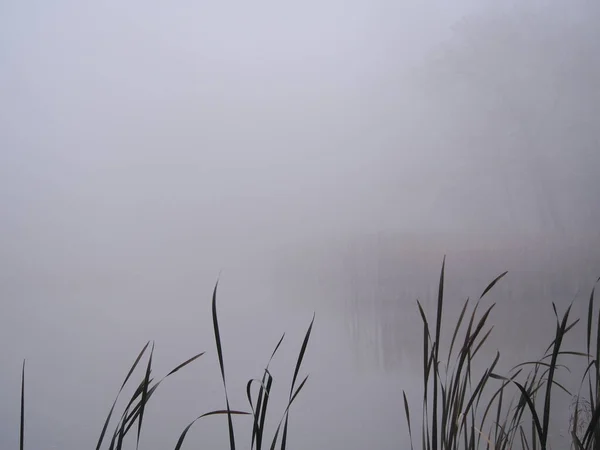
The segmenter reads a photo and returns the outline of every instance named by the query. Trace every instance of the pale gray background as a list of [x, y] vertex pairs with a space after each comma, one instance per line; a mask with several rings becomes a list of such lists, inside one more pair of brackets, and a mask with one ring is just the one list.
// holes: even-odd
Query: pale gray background
[[[196, 352], [210, 349], [209, 354], [162, 388], [148, 412], [141, 449], [173, 448], [180, 431], [195, 415], [224, 405], [212, 338], [209, 297], [219, 271], [223, 269], [220, 302], [228, 378], [235, 407], [245, 407], [245, 380], [259, 374], [281, 332], [290, 332], [275, 369], [282, 395], [287, 391], [296, 352], [313, 311], [318, 315], [304, 370], [312, 375], [291, 416], [290, 449], [393, 449], [406, 445], [401, 390], [415, 400], [419, 391], [419, 321], [414, 302], [418, 296], [431, 306], [443, 253], [448, 253], [450, 312], [465, 295], [478, 295], [488, 281], [506, 268], [512, 272], [495, 294], [497, 327], [488, 354], [503, 348], [508, 360], [539, 355], [552, 334], [551, 300], [563, 307], [578, 293], [577, 312], [600, 272], [600, 182], [600, 8], [595, 1], [343, 1], [261, 2], [54, 1], [2, 0], [0, 8], [0, 449], [17, 447], [20, 363], [28, 358], [27, 448], [72, 450], [92, 447], [127, 367], [147, 339], [157, 340], [156, 372], [165, 371]], [[204, 443], [210, 448], [226, 448], [226, 420], [212, 417], [190, 433], [187, 449]], [[240, 432], [249, 433], [248, 421], [239, 420]], [[555, 429], [566, 425], [562, 415]]]

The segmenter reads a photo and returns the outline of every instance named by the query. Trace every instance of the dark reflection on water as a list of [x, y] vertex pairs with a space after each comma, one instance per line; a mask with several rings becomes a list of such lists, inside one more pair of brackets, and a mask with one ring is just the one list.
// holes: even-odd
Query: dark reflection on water
[[[291, 251], [278, 269], [275, 284], [286, 290], [295, 301], [313, 301], [320, 310], [344, 311], [346, 325], [359, 364], [385, 371], [408, 370], [418, 372], [421, 367], [422, 324], [415, 301], [419, 298], [431, 321], [434, 317], [442, 257], [447, 252], [444, 321], [445, 338], [450, 339], [450, 328], [456, 321], [463, 303], [469, 296], [474, 302], [493, 278], [505, 270], [510, 272], [482, 301], [484, 307], [497, 302], [490, 321], [495, 328], [486, 345], [491, 356], [499, 348], [505, 368], [530, 357], [539, 357], [553, 337], [554, 319], [552, 301], [561, 312], [575, 299], [573, 313], [576, 318], [586, 314], [586, 302], [594, 281], [600, 274], [600, 257], [596, 240], [568, 240], [563, 237], [501, 239], [497, 236], [476, 236], [465, 239], [448, 239], [443, 246], [441, 237], [426, 239], [416, 236], [403, 236], [380, 233], [326, 245], [303, 246], [301, 251]], [[572, 337], [575, 345], [582, 345], [581, 333], [575, 331]]]

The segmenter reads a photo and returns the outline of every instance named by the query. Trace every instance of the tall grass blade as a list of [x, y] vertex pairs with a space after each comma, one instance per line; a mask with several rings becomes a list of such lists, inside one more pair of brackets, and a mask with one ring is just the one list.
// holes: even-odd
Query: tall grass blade
[[565, 331], [568, 321], [568, 317], [570, 312], [571, 306], [569, 306], [566, 311], [561, 322], [557, 327], [556, 332], [555, 342], [549, 369], [544, 403], [543, 424], [543, 434], [540, 442], [542, 449], [545, 449], [547, 441], [550, 416], [551, 400], [551, 396], [555, 372], [557, 363], [558, 353], [560, 350]]
[[428, 367], [428, 362], [430, 358], [428, 343], [430, 338], [429, 333], [429, 325], [426, 317], [422, 307], [418, 299], [417, 304], [423, 323], [424, 328], [423, 331], [423, 371], [425, 382], [424, 387], [425, 397], [426, 399], [427, 393]]
[[279, 348], [281, 344], [285, 337], [285, 333], [283, 333], [277, 344], [272, 353], [267, 365], [267, 369]]
[[[310, 337], [315, 318], [315, 314], [314, 314], [304, 338], [299, 355], [297, 361], [291, 385], [289, 401], [290, 406], [294, 398], [306, 381], [306, 377], [300, 387], [296, 392], [296, 394], [293, 394], [294, 389], [298, 374], [303, 360]], [[289, 406], [287, 407], [285, 417], [285, 421], [282, 438], [281, 450], [285, 450], [287, 441], [288, 426], [289, 420]]]
[[268, 397], [271, 391], [273, 381], [273, 377], [269, 374], [267, 382], [266, 389], [264, 393], [262, 408], [261, 412], [260, 427], [260, 434], [257, 438], [257, 442], [259, 442], [262, 449], [262, 444], [264, 435], [266, 416], [267, 418], [268, 401]]
[[592, 289], [589, 300], [588, 307], [587, 327], [586, 344], [586, 350], [589, 355], [590, 353], [590, 345], [591, 337], [592, 325], [594, 306], [594, 299], [595, 285]]
[[304, 338], [298, 358], [296, 364], [292, 381], [290, 392], [291, 397], [297, 378], [306, 350], [310, 337], [315, 318], [315, 316], [313, 313], [313, 317], [308, 328]]
[[488, 338], [491, 333], [492, 332], [494, 327], [492, 325], [490, 328], [483, 337], [473, 352], [473, 357], [477, 354], [479, 350]]
[[520, 427], [519, 430], [520, 431], [521, 445], [523, 449], [524, 450], [530, 450], [530, 448], [529, 443], [525, 434], [522, 427]]
[[444, 255], [440, 277], [438, 292], [436, 326], [435, 343], [436, 341], [434, 361], [433, 360], [434, 368], [433, 399], [432, 414], [432, 438], [433, 450], [437, 450], [438, 446], [438, 386], [439, 372], [438, 367], [440, 338], [441, 330], [441, 323], [443, 307], [445, 261], [446, 257]]
[[[292, 404], [295, 399], [301, 390], [304, 386], [309, 376], [306, 376], [300, 384], [299, 386], [291, 397], [285, 410], [282, 418], [279, 423], [274, 436], [270, 449], [275, 450], [276, 445], [278, 438], [279, 432], [283, 423], [284, 419], [287, 421], [288, 414]], [[286, 438], [282, 437], [282, 442], [284, 438]]]
[[[273, 351], [265, 369], [262, 379], [260, 382], [261, 386], [259, 390], [256, 407], [256, 411], [254, 413], [254, 422], [251, 443], [251, 449], [254, 448], [255, 441], [257, 450], [261, 450], [263, 434], [270, 392], [273, 379], [268, 369], [285, 336], [285, 332], [279, 340]], [[248, 398], [252, 407], [251, 397]]]
[[[217, 280], [213, 292], [212, 305], [213, 326], [216, 344], [219, 363], [224, 387], [227, 411], [230, 411], [230, 406], [227, 389], [223, 358], [222, 347], [219, 328], [216, 305], [218, 282]], [[235, 450], [235, 438], [232, 418], [230, 412], [227, 415], [229, 431], [230, 449]]]
[[266, 392], [266, 385], [260, 380], [256, 379], [252, 379], [247, 382], [246, 392], [248, 401], [250, 405], [253, 418], [253, 427], [251, 443], [251, 448], [254, 448], [254, 445], [256, 437], [260, 432], [259, 428], [260, 424], [260, 409], [257, 401], [256, 409], [253, 403], [251, 391], [252, 383], [259, 383], [260, 386], [259, 391], [259, 396], [261, 396], [264, 390]]
[[403, 390], [403, 397], [405, 412], [408, 427], [409, 435], [411, 446], [411, 450], [414, 450], [413, 443], [412, 433], [410, 416], [410, 412], [408, 403], [405, 392]]
[[25, 403], [25, 359], [22, 366], [21, 389], [20, 415], [20, 427], [19, 442], [19, 446], [20, 450], [24, 450], [24, 425]]
[[[120, 428], [119, 429], [116, 450], [122, 450], [123, 443], [124, 437], [127, 433], [128, 432], [124, 430], [125, 426], [125, 423], [122, 423]], [[126, 409], [124, 414], [128, 414], [128, 409]]]
[[447, 361], [449, 362], [458, 332], [462, 323], [467, 307], [469, 302], [469, 298], [467, 298], [463, 306], [452, 337], [450, 347], [448, 353]]
[[495, 438], [497, 444], [500, 440], [498, 434], [498, 430], [502, 431], [501, 437], [505, 434], [503, 429], [500, 424], [500, 418], [502, 410], [503, 397], [504, 389], [504, 385], [501, 389], [500, 394], [498, 400], [496, 413], [496, 417]]
[[149, 387], [152, 362], [154, 347], [154, 343], [152, 343], [152, 347], [150, 353], [147, 366], [144, 380], [142, 393], [140, 403], [140, 409], [137, 436], [136, 449], [140, 448], [139, 447], [139, 443], [143, 421], [144, 413], [146, 404], [148, 400], [148, 387]]

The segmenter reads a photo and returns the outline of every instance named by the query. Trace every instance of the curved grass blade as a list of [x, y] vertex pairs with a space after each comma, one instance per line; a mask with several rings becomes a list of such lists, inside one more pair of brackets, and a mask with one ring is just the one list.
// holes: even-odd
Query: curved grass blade
[[497, 282], [501, 280], [508, 272], [509, 271], [505, 271], [494, 279], [484, 290], [479, 299], [481, 300], [494, 286]]
[[[140, 397], [142, 393], [145, 380], [143, 378], [125, 407], [113, 434], [113, 435], [109, 449], [113, 450], [116, 440], [121, 432], [121, 428], [127, 426], [126, 430], [124, 432], [125, 435], [133, 425], [139, 416], [140, 402], [135, 406], [133, 412], [130, 413], [131, 408], [138, 397]], [[150, 389], [149, 394], [151, 393], [158, 384], [158, 382], [154, 388]], [[150, 385], [153, 380], [152, 378], [149, 381]]]
[[573, 395], [571, 391], [567, 389], [567, 388], [557, 381], [556, 380], [552, 380], [552, 383], [559, 388], [569, 396], [572, 397]]
[[[125, 430], [125, 434], [127, 434], [132, 426], [133, 426], [135, 422], [140, 416], [142, 403], [140, 401], [136, 406], [132, 412], [128, 415], [126, 419], [126, 423], [129, 422]], [[146, 400], [145, 405], [147, 404], [157, 388], [159, 383], [157, 383], [149, 389]]]
[[263, 434], [268, 404], [269, 396], [271, 389], [273, 378], [268, 369], [285, 336], [285, 333], [283, 333], [273, 351], [265, 369], [261, 382], [263, 386], [259, 391], [256, 408], [258, 416], [258, 424], [253, 429], [251, 444], [251, 448], [253, 448], [256, 441], [256, 450], [261, 450], [262, 446]]
[[[147, 396], [145, 401], [141, 401], [136, 405], [131, 413], [122, 415], [125, 420], [124, 424], [128, 424], [124, 434], [126, 434], [140, 416], [142, 405], [147, 405], [155, 391], [164, 380], [181, 369], [197, 359], [206, 352], [203, 352], [198, 354], [182, 363], [172, 370], [160, 380], [153, 385], [152, 384], [153, 380], [151, 377], [147, 383], [148, 386], [152, 385], [147, 392]], [[130, 411], [129, 410], [135, 400], [143, 393], [146, 380], [144, 379], [140, 384], [126, 407], [126, 411]]]
[[[532, 365], [533, 366], [541, 366], [545, 367], [549, 369], [552, 365], [549, 363], [544, 362], [541, 360], [537, 361], [528, 361], [520, 363], [514, 366], [511, 370], [512, 370], [516, 369], [520, 367]], [[570, 369], [566, 366], [562, 365], [556, 365], [557, 369], [559, 367], [565, 368], [568, 370]]]
[[[131, 418], [131, 416], [139, 411], [140, 407], [140, 402], [135, 406], [133, 411], [130, 415], [130, 410], [134, 403], [142, 394], [144, 386], [145, 379], [142, 379], [138, 387], [132, 396], [127, 404], [115, 430], [115, 435], [118, 431], [121, 423], [126, 424]], [[149, 382], [152, 383], [153, 379], [150, 379]], [[136, 418], [137, 420], [138, 415], [136, 413]]]
[[[571, 351], [560, 351], [559, 350], [558, 355], [569, 355], [574, 356], [587, 357], [589, 361], [589, 359], [590, 355], [583, 352]], [[540, 361], [542, 361], [546, 359], [551, 358], [552, 354], [546, 354], [545, 356], [540, 359]]]
[[522, 395], [523, 400], [526, 402], [531, 414], [538, 437], [543, 436], [543, 430], [533, 401], [530, 395], [527, 391], [523, 385], [513, 380], [497, 374], [491, 373], [489, 376], [492, 378], [510, 382], [516, 385]]
[[[126, 406], [112, 437], [109, 450], [117, 450], [121, 447], [124, 438], [140, 417], [142, 405], [147, 405], [155, 391], [164, 380], [197, 359], [205, 353], [201, 352], [177, 366], [161, 379], [153, 385], [153, 378], [146, 380], [146, 378], [142, 379]], [[134, 407], [134, 404], [142, 395], [147, 385], [147, 395], [145, 401], [140, 400]]]
[[307, 375], [300, 384], [294, 393], [291, 399], [290, 404], [291, 405], [302, 389], [306, 383], [309, 377], [309, 375]]
[[[262, 444], [265, 426], [266, 416], [267, 416], [268, 400], [271, 391], [273, 380], [273, 378], [269, 372], [265, 368], [265, 372], [268, 376], [267, 380], [266, 389], [262, 398], [262, 402], [260, 410], [261, 417], [260, 420], [260, 433], [256, 436], [257, 446], [257, 450], [259, 450], [262, 448]], [[258, 399], [261, 400], [260, 394]]]
[[[222, 347], [217, 314], [216, 303], [217, 297], [218, 281], [217, 281], [213, 290], [212, 303], [213, 326], [218, 357], [224, 388], [227, 411], [230, 411], [230, 406], [227, 389], [224, 367]], [[235, 437], [232, 418], [230, 413], [227, 414], [229, 431], [230, 449], [235, 450]]]
[[[270, 387], [264, 384], [264, 376], [263, 380], [253, 379], [248, 381], [246, 390], [249, 403], [252, 411], [253, 419], [253, 428], [251, 444], [251, 448], [254, 448], [255, 441], [257, 441], [257, 450], [260, 450], [262, 435], [262, 426], [261, 419], [262, 405], [259, 405], [259, 401], [262, 402], [264, 393], [264, 402], [267, 403], [269, 399]], [[252, 401], [251, 388], [253, 382], [259, 383], [260, 386], [256, 409]]]
[[108, 426], [118, 399], [121, 393], [138, 364], [149, 345], [150, 341], [149, 340], [142, 349], [135, 360], [123, 382], [119, 390], [111, 408], [103, 426], [99, 439], [97, 443], [96, 450], [100, 449]]
[[163, 380], [171, 375], [175, 373], [189, 364], [205, 354], [205, 352], [202, 352], [190, 358], [184, 362], [180, 364], [173, 369], [166, 375], [163, 378]]
[[[251, 442], [251, 449], [253, 449], [255, 440], [259, 430], [259, 419], [260, 421], [258, 406], [255, 410], [252, 400], [251, 390], [251, 386], [254, 381], [258, 381], [261, 385], [263, 385], [261, 380], [252, 379], [248, 381], [246, 389], [247, 395], [248, 400], [250, 405], [253, 418], [253, 428]], [[261, 387], [259, 392], [262, 393], [263, 388]]]
[[226, 414], [229, 418], [233, 415], [250, 415], [250, 413], [242, 411], [239, 411], [228, 409], [224, 410], [217, 410], [206, 413], [199, 416], [186, 426], [179, 438], [174, 450], [180, 450], [183, 443], [188, 432], [193, 425], [199, 420], [205, 417], [215, 415], [224, 415]]
[[484, 388], [490, 376], [497, 364], [500, 358], [500, 354], [501, 353], [497, 352], [496, 356], [491, 365], [485, 372], [475, 389], [470, 398], [464, 411], [470, 411], [474, 401], [477, 398]]
[[[580, 319], [576, 319], [569, 325], [565, 328], [564, 334], [568, 333], [571, 329], [579, 323]], [[545, 358], [551, 357], [552, 353], [548, 354], [548, 351], [554, 346], [555, 342], [555, 340], [554, 339], [546, 349], [544, 358]]]

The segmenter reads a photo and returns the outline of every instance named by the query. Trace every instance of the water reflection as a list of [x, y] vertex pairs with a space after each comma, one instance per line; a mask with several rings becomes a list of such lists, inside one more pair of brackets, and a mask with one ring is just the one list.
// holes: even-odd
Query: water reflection
[[501, 239], [497, 236], [471, 237], [470, 242], [453, 239], [453, 244], [442, 247], [440, 239], [380, 233], [326, 245], [302, 246], [302, 252], [289, 252], [284, 263], [279, 264], [274, 284], [294, 294], [291, 298], [305, 303], [313, 298], [318, 310], [343, 311], [345, 324], [358, 364], [363, 367], [376, 367], [384, 371], [408, 370], [420, 371], [422, 325], [415, 300], [420, 300], [430, 318], [434, 317], [442, 255], [448, 253], [446, 272], [444, 324], [447, 333], [458, 317], [462, 304], [468, 297], [475, 301], [492, 279], [505, 270], [510, 272], [483, 300], [483, 307], [497, 301], [490, 323], [496, 327], [487, 344], [490, 353], [501, 350], [506, 367], [529, 357], [538, 357], [552, 338], [553, 322], [552, 302], [556, 303], [558, 310], [564, 310], [574, 298], [573, 314], [577, 316], [585, 315], [586, 301], [595, 279], [600, 273], [600, 255], [593, 251], [595, 246], [579, 241], [560, 239], [523, 238]]

